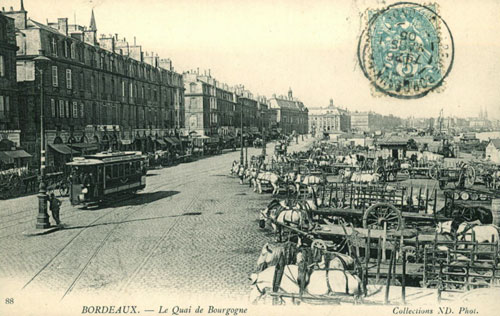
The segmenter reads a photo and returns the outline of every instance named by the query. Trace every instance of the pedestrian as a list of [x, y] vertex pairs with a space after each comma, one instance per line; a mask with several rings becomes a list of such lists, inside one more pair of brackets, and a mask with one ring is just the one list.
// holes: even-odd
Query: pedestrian
[[60, 225], [60, 218], [59, 216], [61, 201], [55, 197], [54, 193], [51, 193], [50, 196], [50, 209], [53, 217], [56, 223], [56, 225]]

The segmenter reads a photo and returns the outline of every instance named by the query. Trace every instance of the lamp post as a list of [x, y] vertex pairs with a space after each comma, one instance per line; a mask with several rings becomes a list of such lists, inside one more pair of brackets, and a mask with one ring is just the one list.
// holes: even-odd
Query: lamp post
[[241, 108], [240, 109], [240, 165], [243, 165], [244, 163], [243, 143], [243, 105], [244, 104], [240, 103]]
[[264, 121], [265, 123], [265, 116], [264, 118], [265, 112], [264, 110], [261, 111], [261, 115], [262, 135], [262, 155], [265, 161], [266, 153], [266, 139], [265, 130], [264, 125], [265, 127]]
[[44, 102], [43, 87], [44, 89], [43, 64], [46, 62], [51, 60], [43, 55], [43, 51], [40, 51], [40, 56], [34, 58], [35, 63], [37, 60], [40, 64], [40, 68], [38, 69], [40, 76], [40, 142], [40, 181], [38, 199], [39, 203], [38, 208], [38, 213], [36, 227], [38, 229], [45, 229], [50, 227], [49, 217], [47, 211], [47, 202], [48, 198], [46, 193], [45, 174], [45, 154], [46, 150], [45, 145], [44, 117]]

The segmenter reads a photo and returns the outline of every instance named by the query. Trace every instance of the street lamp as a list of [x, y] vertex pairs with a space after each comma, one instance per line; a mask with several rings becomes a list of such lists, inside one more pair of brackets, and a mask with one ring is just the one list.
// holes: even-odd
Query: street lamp
[[40, 63], [40, 67], [38, 70], [40, 74], [40, 137], [41, 141], [40, 148], [40, 181], [38, 199], [39, 200], [38, 213], [36, 227], [38, 229], [45, 229], [50, 227], [49, 217], [47, 211], [47, 202], [48, 198], [46, 193], [45, 174], [45, 154], [46, 150], [45, 146], [44, 117], [44, 101], [43, 89], [44, 85], [43, 66], [44, 63], [51, 60], [43, 55], [43, 51], [40, 51], [40, 55], [33, 60]]
[[243, 105], [244, 104], [240, 103], [240, 142], [240, 165], [243, 165], [244, 163], [243, 143]]
[[264, 121], [265, 123], [265, 116], [264, 118], [265, 112], [264, 110], [261, 111], [261, 115], [262, 137], [262, 155], [264, 160], [265, 160], [266, 154], [266, 139], [264, 125], [265, 127]]

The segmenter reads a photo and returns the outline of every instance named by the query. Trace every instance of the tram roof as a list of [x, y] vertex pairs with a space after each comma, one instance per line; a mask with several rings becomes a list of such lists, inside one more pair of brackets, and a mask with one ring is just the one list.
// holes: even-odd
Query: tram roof
[[111, 152], [113, 153], [104, 152], [91, 155], [85, 156], [85, 158], [80, 158], [82, 157], [75, 158], [73, 162], [68, 163], [66, 164], [72, 166], [87, 165], [93, 165], [100, 164], [117, 162], [143, 158], [142, 153], [138, 152], [130, 151], [128, 152]]
[[80, 166], [93, 165], [97, 165], [104, 164], [104, 162], [100, 160], [94, 159], [81, 159], [75, 158], [74, 161], [66, 163], [66, 165], [71, 166]]

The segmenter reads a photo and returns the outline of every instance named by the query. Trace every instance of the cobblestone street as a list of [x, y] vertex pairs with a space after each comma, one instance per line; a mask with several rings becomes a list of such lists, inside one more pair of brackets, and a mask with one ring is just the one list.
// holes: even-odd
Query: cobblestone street
[[[97, 294], [102, 293], [129, 294], [140, 293], [187, 293], [198, 294], [209, 293], [231, 298], [246, 296], [249, 290], [248, 277], [253, 270], [260, 248], [271, 239], [268, 231], [259, 230], [257, 211], [265, 206], [269, 200], [269, 194], [258, 195], [246, 185], [240, 185], [237, 178], [229, 175], [231, 161], [239, 159], [239, 150], [172, 167], [148, 171], [148, 186], [133, 199], [120, 201], [113, 205], [91, 210], [84, 210], [72, 207], [67, 198], [63, 199], [61, 217], [66, 228], [46, 235], [27, 237], [22, 234], [35, 226], [37, 207], [36, 195], [0, 202], [0, 280], [8, 282], [17, 289], [52, 291], [57, 298], [76, 297], [83, 293]], [[302, 149], [313, 141], [311, 137], [289, 147], [290, 151]], [[249, 148], [248, 157], [260, 153], [260, 149]], [[272, 153], [274, 144], [268, 144], [268, 153]]]

